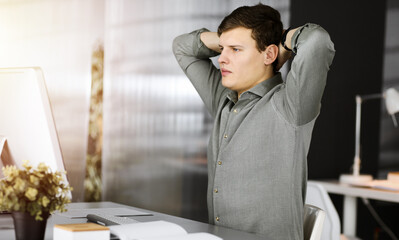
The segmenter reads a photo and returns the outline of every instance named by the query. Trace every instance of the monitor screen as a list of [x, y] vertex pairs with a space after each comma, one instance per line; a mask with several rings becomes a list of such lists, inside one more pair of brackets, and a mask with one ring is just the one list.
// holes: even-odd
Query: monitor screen
[[[24, 160], [28, 160], [32, 166], [36, 166], [42, 161], [54, 171], [65, 171], [64, 164], [53, 117], [44, 79], [43, 74], [40, 68], [33, 67], [31, 68], [16, 68], [0, 69], [0, 159], [0, 167], [11, 164], [21, 168]], [[3, 177], [2, 172], [0, 177]], [[65, 180], [67, 181], [66, 175]]]

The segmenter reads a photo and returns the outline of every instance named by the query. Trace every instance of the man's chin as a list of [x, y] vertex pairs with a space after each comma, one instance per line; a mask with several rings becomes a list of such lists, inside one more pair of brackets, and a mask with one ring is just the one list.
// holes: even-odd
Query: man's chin
[[222, 77], [222, 86], [224, 86], [224, 87], [229, 89], [232, 90], [234, 89], [232, 89], [233, 85], [224, 77]]

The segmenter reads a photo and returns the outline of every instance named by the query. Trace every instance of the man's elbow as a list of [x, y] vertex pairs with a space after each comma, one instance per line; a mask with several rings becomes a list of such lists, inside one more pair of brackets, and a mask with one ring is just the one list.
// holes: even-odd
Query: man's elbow
[[172, 50], [175, 56], [177, 56], [180, 51], [181, 53], [181, 43], [182, 35], [175, 37], [172, 44]]
[[332, 41], [327, 31], [321, 27], [319, 27], [315, 29], [315, 30], [312, 34], [312, 40], [314, 45], [319, 51], [323, 51], [324, 54], [330, 54], [334, 55], [335, 53], [334, 43]]
[[327, 66], [329, 67], [332, 63], [333, 59], [335, 55], [335, 51], [334, 44], [331, 39], [330, 36], [327, 31], [322, 28], [323, 27], [318, 26], [317, 28], [313, 30], [308, 40], [309, 41], [307, 45], [306, 49], [310, 51], [313, 58], [320, 59], [317, 61], [326, 61]]

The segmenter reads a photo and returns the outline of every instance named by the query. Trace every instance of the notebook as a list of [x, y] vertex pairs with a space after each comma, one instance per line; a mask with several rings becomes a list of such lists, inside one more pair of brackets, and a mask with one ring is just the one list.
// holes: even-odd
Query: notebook
[[63, 213], [57, 212], [54, 214], [64, 217], [71, 218], [69, 219], [78, 218], [85, 218], [89, 214], [107, 214], [115, 216], [149, 216], [153, 214], [146, 212], [144, 212], [127, 208], [90, 208], [88, 209], [68, 209], [68, 211]]

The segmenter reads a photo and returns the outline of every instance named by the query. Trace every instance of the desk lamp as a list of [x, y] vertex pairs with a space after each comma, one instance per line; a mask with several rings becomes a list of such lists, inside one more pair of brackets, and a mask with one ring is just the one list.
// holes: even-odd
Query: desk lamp
[[342, 174], [340, 177], [340, 182], [344, 183], [355, 184], [363, 184], [372, 181], [373, 179], [371, 175], [360, 175], [360, 164], [361, 163], [360, 156], [360, 136], [361, 114], [361, 105], [363, 101], [374, 99], [385, 98], [386, 107], [388, 112], [391, 116], [395, 127], [397, 127], [397, 122], [394, 114], [399, 112], [399, 93], [393, 88], [389, 88], [382, 94], [373, 94], [361, 96], [359, 95], [356, 96], [356, 131], [355, 154], [353, 168], [353, 174]]

